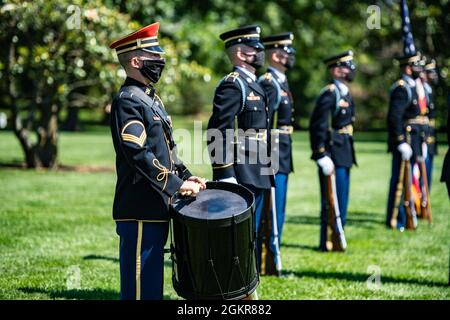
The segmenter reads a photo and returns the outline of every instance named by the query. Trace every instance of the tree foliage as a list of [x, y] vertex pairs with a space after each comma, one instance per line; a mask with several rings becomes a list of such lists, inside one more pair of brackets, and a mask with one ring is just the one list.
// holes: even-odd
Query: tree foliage
[[[61, 111], [67, 108], [104, 108], [109, 104], [124, 78], [113, 51], [107, 47], [110, 42], [144, 25], [160, 20], [162, 44], [167, 53], [168, 64], [158, 88], [170, 112], [186, 114], [191, 113], [210, 112], [215, 85], [231, 68], [218, 35], [231, 28], [246, 24], [257, 23], [261, 25], [263, 35], [293, 30], [295, 36], [294, 45], [297, 51], [297, 66], [290, 73], [291, 88], [296, 102], [296, 123], [302, 126], [306, 124], [318, 93], [327, 81], [327, 74], [321, 59], [331, 54], [351, 48], [354, 52], [359, 71], [352, 89], [357, 105], [357, 128], [384, 128], [389, 87], [399, 76], [399, 70], [392, 58], [402, 51], [399, 4], [397, 0], [345, 1], [325, 0], [232, 1], [228, 0], [134, 0], [96, 0], [92, 1], [74, 0], [27, 1], [9, 0], [0, 5], [0, 107], [11, 109], [12, 126], [23, 147], [28, 166], [55, 166], [57, 151], [57, 126]], [[439, 119], [445, 119], [448, 78], [448, 66], [450, 62], [450, 37], [449, 0], [408, 1], [416, 47], [427, 55], [436, 58], [443, 81], [436, 90]], [[379, 10], [379, 28], [372, 28], [369, 23], [378, 18], [372, 9], [375, 4]], [[37, 139], [32, 138], [34, 132]]]

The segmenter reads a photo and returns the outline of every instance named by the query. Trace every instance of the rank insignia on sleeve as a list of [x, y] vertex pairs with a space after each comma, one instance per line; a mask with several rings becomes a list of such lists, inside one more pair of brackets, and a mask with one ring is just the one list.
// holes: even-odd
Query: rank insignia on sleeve
[[143, 146], [147, 136], [145, 129], [145, 128], [142, 122], [137, 120], [133, 120], [126, 123], [121, 132], [121, 136], [123, 141], [131, 142], [136, 144], [141, 147]]

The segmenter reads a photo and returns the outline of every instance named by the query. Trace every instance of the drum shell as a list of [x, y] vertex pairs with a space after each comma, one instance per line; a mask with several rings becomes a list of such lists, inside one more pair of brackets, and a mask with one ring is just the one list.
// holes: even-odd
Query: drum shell
[[230, 218], [210, 220], [198, 219], [182, 215], [171, 206], [173, 222], [174, 247], [173, 266], [173, 284], [176, 291], [181, 297], [188, 299], [241, 299], [250, 294], [255, 290], [259, 282], [256, 266], [255, 245], [255, 238], [253, 221], [254, 203], [252, 194], [250, 193], [252, 198], [251, 205], [247, 210]]

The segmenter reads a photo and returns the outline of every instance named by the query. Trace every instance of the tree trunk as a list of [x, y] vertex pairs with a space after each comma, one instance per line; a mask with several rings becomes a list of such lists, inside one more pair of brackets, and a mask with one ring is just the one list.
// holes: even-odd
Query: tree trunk
[[22, 120], [19, 114], [13, 111], [13, 130], [15, 134], [19, 141], [25, 156], [26, 166], [29, 168], [35, 168], [39, 166], [38, 164], [39, 162], [34, 151], [34, 149], [29, 140], [29, 133], [22, 125]]
[[16, 48], [14, 43], [10, 41], [10, 46], [8, 52], [8, 58], [6, 66], [6, 70], [5, 74], [8, 75], [6, 78], [9, 94], [11, 101], [11, 107], [13, 127], [13, 131], [18, 139], [24, 153], [27, 168], [33, 168], [37, 167], [37, 159], [33, 150], [33, 148], [29, 138], [29, 131], [23, 125], [23, 121], [20, 115], [20, 111], [17, 102], [18, 96], [17, 89], [15, 85], [15, 81], [14, 76], [11, 70], [11, 66], [16, 63]]
[[67, 115], [65, 120], [63, 129], [69, 131], [79, 131], [79, 118], [78, 116], [79, 112], [79, 108], [77, 107], [70, 107], [69, 106]]
[[58, 110], [57, 106], [53, 104], [49, 107], [43, 108], [42, 113], [41, 126], [37, 129], [38, 137], [38, 141], [34, 148], [35, 153], [38, 158], [41, 165], [43, 167], [51, 169], [55, 168], [57, 164], [57, 155], [58, 147], [57, 149], [58, 133]]

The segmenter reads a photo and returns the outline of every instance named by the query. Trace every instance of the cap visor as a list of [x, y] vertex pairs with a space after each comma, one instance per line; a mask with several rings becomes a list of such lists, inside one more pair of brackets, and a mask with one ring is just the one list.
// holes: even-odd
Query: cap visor
[[141, 48], [141, 50], [151, 53], [159, 54], [163, 54], [165, 53], [163, 49], [159, 46], [150, 46], [152, 47]]
[[256, 49], [262, 50], [266, 48], [264, 46], [261, 41], [254, 40], [255, 41], [251, 41], [243, 43], [244, 44], [248, 46], [252, 47]]

